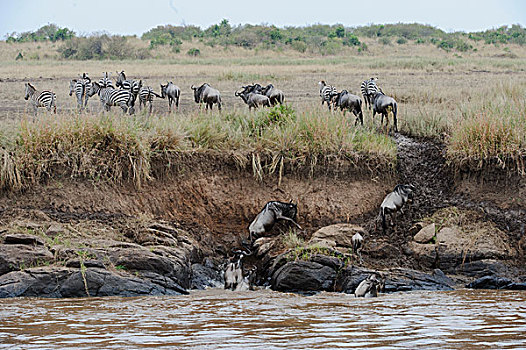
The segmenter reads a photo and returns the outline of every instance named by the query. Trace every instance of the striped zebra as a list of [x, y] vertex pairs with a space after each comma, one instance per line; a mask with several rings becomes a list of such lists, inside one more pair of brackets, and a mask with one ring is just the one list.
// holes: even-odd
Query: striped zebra
[[99, 84], [101, 88], [114, 88], [109, 74], [107, 73], [109, 72], [105, 72], [104, 75], [104, 77], [100, 79], [98, 84]]
[[360, 88], [363, 97], [367, 108], [371, 109], [374, 95], [378, 92], [379, 92], [379, 89], [376, 83], [377, 78], [374, 77], [369, 79], [362, 82]]
[[162, 98], [162, 96], [158, 94], [149, 86], [143, 86], [145, 87], [141, 87], [138, 95], [139, 99], [139, 108], [141, 111], [143, 103], [146, 108], [147, 101], [149, 104], [149, 114], [153, 113], [152, 112], [152, 104], [154, 96], [160, 98]]
[[117, 90], [111, 87], [103, 87], [99, 84], [93, 81], [92, 86], [90, 93], [90, 96], [93, 96], [94, 94], [98, 94], [102, 105], [103, 110], [110, 111], [111, 106], [117, 106], [121, 107], [124, 113], [129, 112], [130, 115], [134, 113], [135, 98], [132, 93], [126, 90]]
[[40, 92], [36, 90], [34, 86], [28, 82], [29, 83], [25, 83], [25, 95], [24, 99], [29, 100], [33, 108], [34, 116], [36, 116], [38, 107], [45, 107], [49, 111], [53, 110], [56, 115], [56, 95], [53, 91], [45, 90]]
[[328, 106], [329, 110], [331, 110], [331, 102], [333, 98], [337, 93], [337, 91], [335, 87], [330, 85], [327, 85], [325, 81], [324, 82], [323, 80], [318, 83], [320, 88], [320, 96], [322, 99], [322, 106], [326, 101]]
[[[89, 98], [89, 92], [91, 88], [91, 79], [84, 72], [80, 79], [74, 79], [70, 81], [70, 88], [69, 95], [72, 96], [74, 92], [77, 99], [77, 104], [78, 104], [77, 108], [81, 111], [87, 106]], [[84, 99], [84, 104], [83, 102]]]
[[135, 97], [136, 98], [142, 86], [142, 80], [136, 81], [138, 80], [129, 80], [127, 79], [124, 71], [119, 72], [116, 73], [118, 74], [116, 82], [116, 86], [122, 89], [127, 90], [133, 93]]

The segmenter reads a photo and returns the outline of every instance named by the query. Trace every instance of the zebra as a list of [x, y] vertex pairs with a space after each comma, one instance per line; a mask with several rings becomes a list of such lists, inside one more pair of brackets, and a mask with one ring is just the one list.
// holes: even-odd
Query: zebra
[[[77, 98], [78, 108], [81, 111], [87, 106], [89, 98], [89, 92], [91, 88], [91, 80], [85, 72], [79, 79], [74, 79], [70, 81], [70, 88], [69, 95], [72, 96], [73, 92]], [[84, 104], [82, 103], [84, 98]]]
[[92, 86], [90, 92], [90, 96], [93, 96], [94, 94], [98, 94], [103, 108], [103, 110], [110, 111], [111, 106], [117, 106], [121, 107], [124, 113], [129, 112], [130, 115], [134, 113], [135, 98], [131, 92], [126, 90], [117, 90], [111, 87], [103, 87], [99, 84], [93, 81]]
[[104, 74], [104, 77], [99, 80], [99, 84], [101, 88], [114, 88], [110, 77], [107, 71]]
[[142, 109], [142, 104], [146, 107], [146, 103], [149, 102], [149, 114], [153, 113], [152, 112], [152, 107], [153, 97], [155, 96], [159, 98], [162, 98], [162, 96], [158, 94], [149, 86], [145, 86], [140, 88], [138, 96], [139, 98], [139, 109]]
[[30, 100], [33, 107], [34, 115], [35, 116], [37, 115], [37, 111], [38, 107], [45, 107], [49, 111], [53, 110], [56, 115], [56, 95], [54, 92], [47, 90], [41, 92], [37, 91], [33, 85], [29, 83], [25, 83], [25, 93], [24, 100]]
[[136, 81], [138, 80], [130, 80], [126, 79], [126, 76], [124, 70], [119, 73], [120, 72], [117, 72], [118, 76], [116, 82], [116, 86], [122, 89], [130, 91], [134, 95], [135, 99], [136, 99], [139, 92], [142, 86], [142, 80]]
[[322, 106], [326, 101], [330, 112], [331, 108], [331, 102], [333, 97], [337, 94], [337, 90], [334, 86], [328, 85], [323, 80], [318, 83], [318, 84], [320, 88], [320, 96], [322, 99]]
[[362, 82], [360, 88], [363, 97], [367, 108], [371, 109], [373, 100], [373, 97], [378, 91], [379, 93], [379, 89], [376, 83], [377, 77], [373, 77], [369, 79]]

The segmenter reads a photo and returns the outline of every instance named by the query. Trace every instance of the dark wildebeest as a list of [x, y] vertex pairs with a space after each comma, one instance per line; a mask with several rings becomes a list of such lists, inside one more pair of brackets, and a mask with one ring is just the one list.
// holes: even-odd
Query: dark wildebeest
[[377, 297], [379, 291], [383, 291], [385, 282], [383, 278], [379, 277], [375, 274], [371, 274], [371, 275], [362, 281], [358, 286], [355, 291], [355, 297]]
[[269, 201], [263, 208], [249, 226], [249, 237], [251, 244], [253, 241], [253, 236], [258, 237], [258, 235], [271, 230], [275, 223], [279, 220], [285, 220], [291, 222], [300, 229], [302, 228], [296, 223], [297, 209], [297, 204], [292, 203], [292, 200], [288, 203], [277, 201]]
[[160, 84], [161, 88], [161, 97], [163, 98], [167, 97], [168, 98], [169, 108], [169, 113], [171, 113], [172, 109], [172, 104], [175, 103], [175, 108], [178, 109], [180, 96], [180, 88], [171, 82], [167, 82], [167, 84], [163, 85], [164, 84]]
[[409, 185], [400, 184], [395, 186], [394, 190], [385, 197], [380, 207], [379, 219], [380, 217], [382, 221], [383, 234], [387, 228], [386, 216], [390, 214], [391, 220], [391, 226], [392, 224], [392, 215], [396, 212], [402, 209], [405, 203], [413, 198], [413, 192], [415, 191], [415, 187], [409, 184]]
[[270, 100], [270, 104], [273, 106], [279, 103], [279, 104], [283, 104], [284, 100], [284, 95], [282, 91], [281, 90], [274, 87], [273, 84], [268, 84], [267, 86], [262, 89], [262, 94], [266, 95], [269, 99]]
[[264, 95], [257, 93], [253, 92], [253, 86], [248, 86], [243, 87], [244, 90], [240, 92], [236, 91], [235, 94], [236, 97], [240, 97], [248, 106], [250, 111], [253, 108], [257, 108], [261, 106], [266, 107], [270, 107], [270, 101], [268, 97]]
[[363, 243], [364, 240], [362, 235], [361, 234], [357, 232], [352, 236], [351, 240], [353, 252], [359, 256], [360, 264], [364, 263], [363, 262], [361, 254]]
[[376, 113], [377, 113], [382, 115], [381, 123], [382, 127], [383, 125], [384, 116], [386, 119], [386, 128], [389, 124], [388, 113], [391, 112], [393, 113], [394, 125], [394, 131], [398, 133], [397, 124], [397, 104], [394, 98], [384, 95], [382, 91], [380, 91], [374, 95], [372, 103], [373, 105], [373, 113], [372, 117], [374, 122], [374, 117]]
[[234, 250], [234, 256], [229, 263], [228, 263], [224, 272], [224, 289], [228, 289], [235, 290], [243, 282], [243, 278], [242, 261], [243, 257], [251, 255], [251, 252], [248, 252], [240, 250]]
[[220, 92], [216, 89], [211, 87], [208, 83], [204, 83], [199, 87], [191, 86], [191, 89], [194, 90], [194, 96], [195, 102], [199, 104], [204, 102], [206, 105], [206, 109], [212, 109], [213, 104], [217, 104], [220, 111], [221, 109], [221, 99]]
[[363, 125], [362, 100], [359, 96], [354, 95], [350, 93], [346, 90], [342, 90], [340, 93], [336, 94], [333, 98], [335, 107], [340, 107], [340, 110], [344, 111], [344, 116], [347, 109], [349, 110], [356, 116], [355, 125], [360, 121], [361, 125]]

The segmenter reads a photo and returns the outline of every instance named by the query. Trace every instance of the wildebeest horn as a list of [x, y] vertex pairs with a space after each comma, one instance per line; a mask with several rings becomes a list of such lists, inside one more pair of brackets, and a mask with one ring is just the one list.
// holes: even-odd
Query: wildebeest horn
[[191, 85], [191, 89], [195, 90], [195, 88], [193, 84]]

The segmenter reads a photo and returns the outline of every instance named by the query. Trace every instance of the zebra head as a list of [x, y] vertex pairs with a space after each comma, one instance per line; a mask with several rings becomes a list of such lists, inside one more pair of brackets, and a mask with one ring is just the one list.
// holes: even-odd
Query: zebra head
[[25, 94], [24, 99], [27, 100], [33, 95], [36, 90], [30, 83], [25, 83]]

